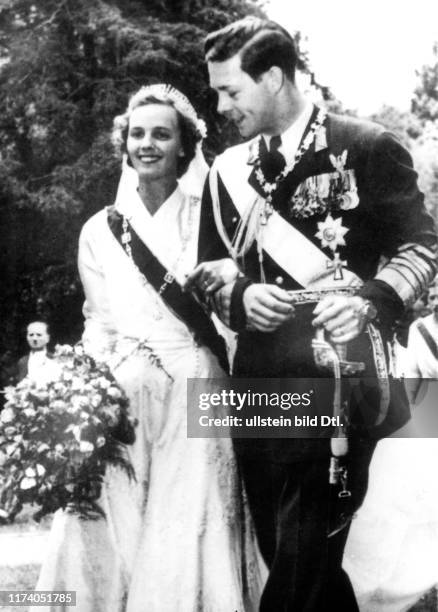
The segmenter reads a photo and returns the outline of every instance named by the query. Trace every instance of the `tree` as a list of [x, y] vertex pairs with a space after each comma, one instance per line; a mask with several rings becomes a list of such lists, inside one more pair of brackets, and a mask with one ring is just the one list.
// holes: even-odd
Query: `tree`
[[438, 41], [433, 45], [433, 59], [431, 64], [423, 66], [417, 73], [419, 82], [412, 99], [412, 111], [422, 127], [421, 134], [413, 141], [413, 153], [416, 160], [419, 173], [420, 183], [426, 196], [426, 202], [438, 225]]
[[423, 122], [438, 120], [438, 41], [433, 45], [433, 62], [429, 65], [424, 65], [417, 73], [419, 83], [414, 92], [411, 105], [412, 112]]
[[20, 331], [31, 316], [50, 319], [56, 341], [78, 340], [82, 323], [80, 308], [83, 299], [76, 271], [76, 247], [81, 226], [94, 212], [113, 201], [121, 162], [114, 157], [109, 137], [113, 117], [124, 110], [129, 94], [145, 83], [169, 81], [186, 94], [207, 121], [209, 134], [205, 149], [209, 158], [237, 138], [236, 134], [215, 113], [215, 100], [209, 90], [203, 55], [203, 39], [208, 32], [247, 14], [262, 14], [257, 3], [248, 0], [49, 0], [3, 0], [0, 4], [0, 218], [4, 238], [0, 251], [2, 294], [0, 306], [0, 333], [6, 348], [18, 353]]

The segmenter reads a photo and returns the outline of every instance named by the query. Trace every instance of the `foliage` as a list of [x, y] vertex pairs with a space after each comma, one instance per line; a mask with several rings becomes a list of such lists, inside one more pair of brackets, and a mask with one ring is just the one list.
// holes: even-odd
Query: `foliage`
[[384, 105], [379, 112], [375, 113], [370, 118], [378, 123], [379, 123], [398, 136], [402, 143], [409, 148], [412, 144], [412, 141], [419, 137], [422, 132], [422, 128], [421, 123], [415, 115], [409, 112], [402, 111], [397, 108], [388, 105]]
[[419, 81], [414, 93], [411, 110], [422, 122], [434, 121], [438, 121], [438, 41], [433, 45], [433, 59], [431, 64], [425, 65], [416, 73]]
[[[209, 136], [204, 146], [208, 160], [237, 139], [237, 133], [215, 113], [215, 97], [209, 91], [203, 55], [203, 40], [208, 32], [250, 13], [261, 14], [258, 3], [250, 0], [41, 0], [4, 0], [0, 5], [0, 219], [4, 239], [0, 251], [2, 298], [0, 302], [0, 334], [13, 357], [25, 350], [22, 329], [34, 317], [49, 319], [55, 341], [75, 342], [80, 332], [82, 296], [76, 270], [76, 247], [81, 226], [94, 212], [113, 202], [119, 174], [120, 161], [115, 158], [109, 138], [113, 117], [124, 110], [129, 95], [142, 84], [167, 81], [173, 84], [188, 96], [208, 124]], [[307, 70], [307, 55], [302, 53], [302, 66]]]
[[438, 42], [433, 46], [433, 59], [431, 64], [423, 66], [417, 73], [418, 79], [418, 84], [413, 94], [411, 106], [411, 112], [404, 112], [389, 106], [385, 106], [377, 113], [373, 115], [372, 119], [380, 123], [396, 134], [410, 151], [413, 157], [415, 167], [419, 175], [418, 183], [425, 196], [425, 202], [426, 206], [438, 225]]

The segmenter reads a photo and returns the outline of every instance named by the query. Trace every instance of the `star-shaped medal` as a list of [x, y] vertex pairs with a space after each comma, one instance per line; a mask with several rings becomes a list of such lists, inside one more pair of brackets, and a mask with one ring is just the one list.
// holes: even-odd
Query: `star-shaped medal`
[[343, 226], [341, 217], [334, 219], [329, 212], [324, 222], [318, 222], [318, 231], [315, 235], [319, 240], [320, 238], [322, 248], [329, 247], [334, 253], [339, 246], [345, 246], [344, 235], [350, 230]]

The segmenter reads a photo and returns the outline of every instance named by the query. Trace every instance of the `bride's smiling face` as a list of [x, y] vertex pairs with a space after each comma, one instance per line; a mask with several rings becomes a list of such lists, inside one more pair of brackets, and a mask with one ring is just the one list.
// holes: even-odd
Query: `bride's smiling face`
[[173, 107], [165, 104], [152, 103], [135, 108], [130, 115], [126, 147], [132, 165], [140, 177], [146, 180], [157, 180], [163, 178], [171, 178], [176, 180], [179, 159], [184, 156], [177, 113]]

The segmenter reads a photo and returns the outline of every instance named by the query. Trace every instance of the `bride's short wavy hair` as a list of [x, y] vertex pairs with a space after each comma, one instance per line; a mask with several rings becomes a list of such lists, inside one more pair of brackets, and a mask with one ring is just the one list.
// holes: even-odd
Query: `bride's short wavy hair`
[[[184, 155], [178, 159], [177, 176], [181, 177], [186, 171], [190, 163], [194, 159], [197, 145], [203, 138], [202, 130], [199, 125], [203, 122], [198, 119], [195, 111], [184, 95], [177, 90], [167, 85], [153, 85], [142, 88], [131, 96], [126, 112], [115, 117], [113, 122], [112, 139], [116, 152], [120, 157], [127, 152], [127, 141], [130, 117], [132, 113], [136, 108], [150, 104], [161, 104], [169, 106], [175, 109], [178, 119], [178, 123]], [[128, 156], [128, 164], [132, 165]]]

